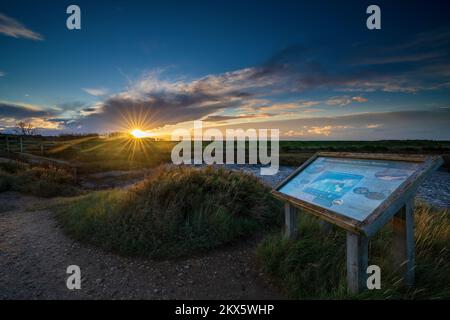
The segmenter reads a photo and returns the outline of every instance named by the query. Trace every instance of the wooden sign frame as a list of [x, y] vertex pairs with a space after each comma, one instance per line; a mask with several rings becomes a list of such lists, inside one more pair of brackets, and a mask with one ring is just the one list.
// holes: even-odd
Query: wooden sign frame
[[[394, 235], [394, 259], [396, 264], [405, 267], [405, 280], [408, 285], [413, 285], [414, 279], [414, 197], [418, 187], [430, 173], [440, 167], [444, 163], [441, 156], [389, 154], [347, 153], [338, 152], [320, 152], [315, 154], [273, 189], [272, 193], [275, 197], [285, 202], [285, 217], [286, 237], [293, 238], [298, 237], [297, 222], [298, 209], [314, 215], [347, 231], [347, 274], [348, 292], [356, 293], [365, 288], [367, 276], [366, 271], [368, 263], [368, 248], [369, 238], [372, 236], [388, 222], [392, 219]], [[356, 159], [354, 160], [377, 160], [406, 162], [419, 164], [418, 168], [371, 213], [362, 222], [306, 201], [288, 195], [279, 191], [283, 187], [319, 157]]]

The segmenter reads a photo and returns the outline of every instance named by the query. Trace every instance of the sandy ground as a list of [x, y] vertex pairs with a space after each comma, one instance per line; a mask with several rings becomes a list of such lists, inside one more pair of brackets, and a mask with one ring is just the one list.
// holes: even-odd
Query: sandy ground
[[[272, 287], [256, 265], [254, 254], [257, 240], [242, 241], [235, 245], [213, 251], [205, 255], [177, 261], [156, 261], [144, 259], [127, 258], [108, 253], [91, 246], [82, 245], [68, 238], [57, 225], [50, 211], [38, 208], [51, 200], [22, 195], [17, 193], [9, 192], [0, 194], [0, 299], [275, 299], [284, 297]], [[70, 265], [77, 265], [81, 267], [82, 281], [80, 290], [69, 290], [66, 286], [66, 268]]]

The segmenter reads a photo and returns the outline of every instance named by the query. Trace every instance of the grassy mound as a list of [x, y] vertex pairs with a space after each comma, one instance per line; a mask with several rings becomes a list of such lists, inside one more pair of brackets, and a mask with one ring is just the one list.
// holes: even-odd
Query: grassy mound
[[159, 257], [174, 257], [213, 248], [238, 238], [274, 225], [282, 216], [279, 203], [270, 196], [270, 189], [261, 183], [257, 178], [247, 174], [220, 169], [206, 168], [198, 169], [183, 167], [164, 166], [158, 168], [155, 173], [142, 183], [127, 191], [119, 190], [96, 192], [80, 198], [61, 209], [58, 215], [59, 220], [66, 231], [77, 239], [98, 245], [106, 249], [125, 254]]
[[395, 270], [390, 254], [392, 243], [392, 232], [390, 226], [386, 226], [370, 243], [369, 254], [369, 264], [375, 264], [381, 267], [381, 290], [368, 290], [355, 297], [348, 296], [346, 292], [345, 233], [337, 228], [328, 233], [321, 228], [317, 219], [303, 214], [299, 220], [299, 225], [301, 236], [298, 240], [290, 241], [283, 239], [281, 234], [272, 235], [264, 240], [257, 250], [258, 257], [266, 272], [273, 276], [286, 290], [292, 298], [302, 298], [336, 299], [345, 298], [394, 298], [411, 299], [450, 298], [450, 246], [450, 219], [448, 211], [440, 211], [418, 204], [415, 217], [416, 221], [415, 237], [416, 241], [416, 287], [407, 289], [402, 285], [399, 270]]
[[71, 173], [59, 168], [49, 166], [45, 167], [31, 167], [25, 164], [18, 162], [10, 161], [12, 162], [0, 162], [0, 192], [9, 191], [15, 191], [43, 197], [66, 196], [72, 196], [78, 193], [78, 189], [73, 186], [74, 179]]

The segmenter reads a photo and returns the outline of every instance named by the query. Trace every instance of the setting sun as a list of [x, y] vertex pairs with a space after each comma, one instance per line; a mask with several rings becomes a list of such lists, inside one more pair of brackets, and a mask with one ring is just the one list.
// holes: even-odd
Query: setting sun
[[139, 129], [134, 129], [130, 131], [130, 134], [135, 138], [140, 138], [149, 137], [150, 135], [150, 134]]

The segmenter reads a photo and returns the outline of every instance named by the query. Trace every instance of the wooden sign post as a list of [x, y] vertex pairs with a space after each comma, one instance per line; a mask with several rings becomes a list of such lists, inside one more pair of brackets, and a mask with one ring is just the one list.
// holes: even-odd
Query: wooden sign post
[[405, 204], [393, 218], [392, 221], [393, 226], [394, 246], [393, 254], [394, 258], [394, 263], [404, 269], [406, 284], [410, 286], [414, 284], [415, 277], [414, 268], [415, 259], [414, 255], [415, 251], [414, 230], [414, 203], [413, 197], [409, 199], [406, 199]]
[[285, 237], [291, 239], [295, 239], [298, 235], [298, 223], [297, 225], [298, 212], [299, 212], [298, 208], [288, 203], [285, 203]]
[[312, 214], [323, 220], [326, 225], [330, 223], [338, 226], [346, 230], [347, 287], [349, 293], [356, 294], [367, 287], [367, 268], [369, 264], [369, 239], [388, 222], [392, 220], [394, 241], [393, 250], [394, 263], [404, 272], [405, 285], [414, 285], [414, 197], [418, 187], [423, 180], [443, 163], [441, 156], [369, 154], [321, 152], [316, 154], [296, 170], [272, 191], [273, 195], [285, 202], [285, 237], [292, 239], [302, 236], [298, 234], [297, 219], [300, 209], [304, 212]]

